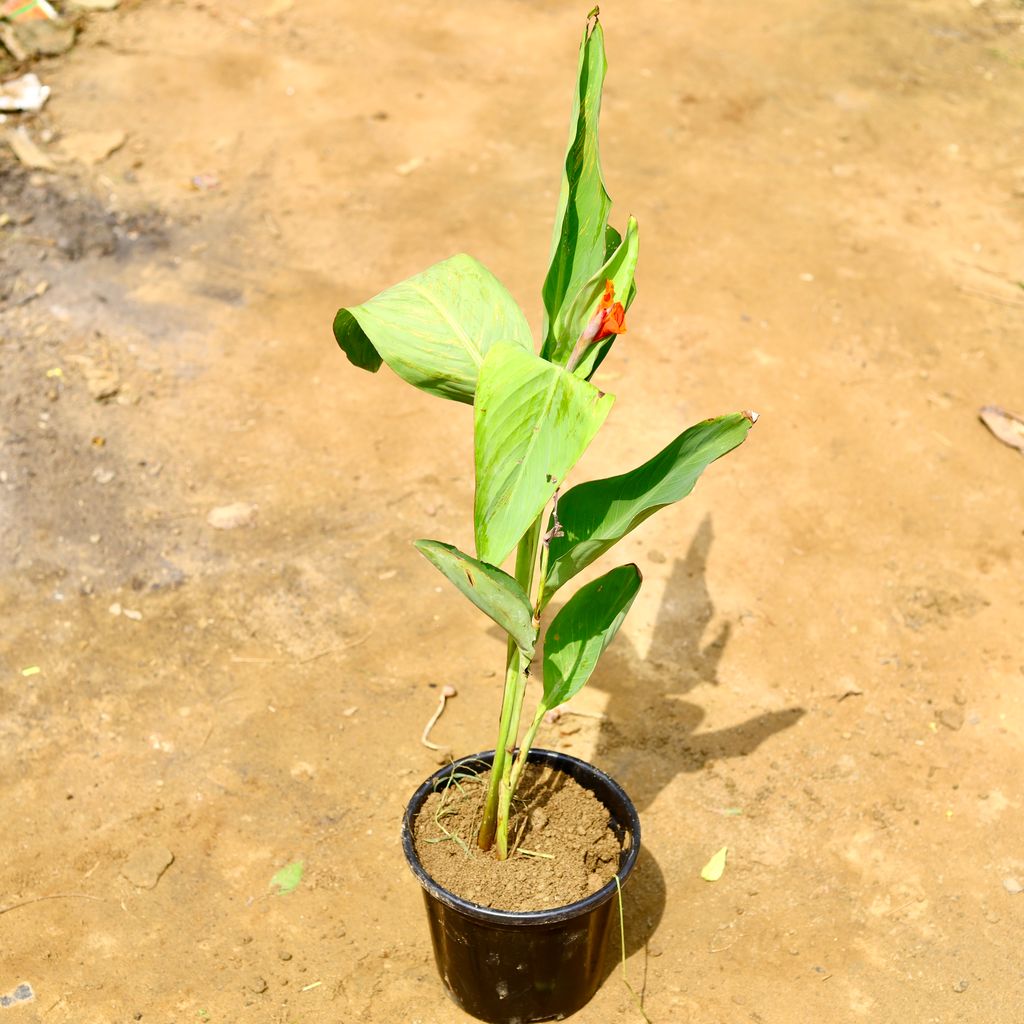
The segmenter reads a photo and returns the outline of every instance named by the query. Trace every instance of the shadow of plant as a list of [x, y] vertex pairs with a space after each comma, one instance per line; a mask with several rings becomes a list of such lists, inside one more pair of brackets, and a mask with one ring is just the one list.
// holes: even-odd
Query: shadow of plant
[[619, 636], [605, 654], [589, 684], [611, 695], [601, 727], [595, 761], [622, 784], [641, 811], [681, 772], [694, 772], [715, 760], [745, 756], [756, 750], [767, 738], [795, 724], [805, 714], [803, 707], [763, 713], [735, 726], [701, 733], [696, 732], [706, 714], [699, 705], [683, 698], [700, 684], [718, 685], [717, 670], [731, 633], [732, 623], [725, 622], [710, 640], [702, 642], [715, 610], [706, 583], [707, 558], [713, 542], [711, 517], [704, 518], [684, 558], [677, 559], [665, 590], [648, 656], [643, 659], [624, 633]]

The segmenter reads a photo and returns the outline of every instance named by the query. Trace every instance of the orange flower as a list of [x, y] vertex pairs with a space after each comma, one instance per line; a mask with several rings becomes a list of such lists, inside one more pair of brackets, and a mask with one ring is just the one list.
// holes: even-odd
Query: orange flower
[[625, 316], [625, 309], [621, 303], [614, 301], [615, 291], [614, 282], [610, 279], [606, 281], [604, 294], [598, 305], [597, 310], [590, 321], [584, 335], [587, 341], [597, 341], [614, 334], [626, 333]]
[[601, 330], [597, 336], [596, 340], [615, 334], [616, 335], [626, 333], [627, 329], [625, 322], [625, 310], [621, 303], [616, 302], [607, 310]]
[[595, 312], [578, 340], [566, 367], [571, 371], [578, 365], [586, 350], [594, 343], [610, 336], [626, 333], [625, 310], [622, 304], [615, 301], [615, 286], [613, 280], [606, 280], [604, 293]]

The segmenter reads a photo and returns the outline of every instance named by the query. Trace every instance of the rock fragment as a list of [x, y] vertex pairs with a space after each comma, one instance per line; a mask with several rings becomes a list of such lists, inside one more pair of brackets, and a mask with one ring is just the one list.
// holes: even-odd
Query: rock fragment
[[121, 874], [132, 884], [141, 889], [154, 889], [167, 868], [174, 862], [174, 854], [161, 844], [141, 848], [131, 855], [121, 869]]
[[228, 505], [215, 507], [207, 514], [207, 522], [212, 528], [226, 530], [248, 525], [253, 521], [258, 507], [254, 504], [243, 502], [236, 502]]

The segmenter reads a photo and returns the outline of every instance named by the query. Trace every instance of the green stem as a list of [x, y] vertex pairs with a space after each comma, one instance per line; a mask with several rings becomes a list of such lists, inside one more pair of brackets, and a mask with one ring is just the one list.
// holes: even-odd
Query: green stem
[[545, 715], [549, 709], [542, 701], [538, 705], [534, 718], [520, 746], [519, 751], [511, 770], [510, 781], [510, 788], [513, 795], [517, 788], [529, 753], [536, 738], [537, 733]]
[[[516, 754], [513, 743], [506, 752], [499, 792], [497, 823], [498, 857], [505, 860], [508, 855], [508, 835], [511, 801], [518, 787], [529, 754], [544, 716], [549, 709], [542, 699], [538, 705], [534, 718]], [[549, 557], [549, 537], [545, 536], [541, 544], [538, 590], [534, 607], [533, 624], [539, 635], [540, 618], [545, 602], [546, 579]], [[528, 674], [528, 670], [523, 673], [514, 697], [514, 719], [518, 727]], [[556, 508], [558, 491], [554, 501]]]
[[544, 608], [545, 604], [546, 579], [549, 559], [549, 544], [546, 540], [542, 545], [542, 549], [540, 561], [539, 582], [537, 599], [534, 610], [534, 624], [535, 628], [539, 629], [539, 625], [540, 615]]
[[[499, 806], [503, 779], [507, 779], [508, 769], [506, 764], [514, 748], [518, 736], [527, 665], [522, 665], [522, 657], [514, 642], [510, 639], [508, 645], [505, 682], [499, 726], [499, 731], [480, 831], [478, 835], [478, 846], [486, 851], [494, 844], [496, 832], [501, 828], [507, 845], [508, 807], [503, 818]], [[537, 562], [537, 553], [544, 517], [543, 511], [518, 544], [514, 576], [529, 596], [532, 590]]]
[[515, 723], [515, 731], [511, 732], [506, 750], [499, 790], [496, 843], [499, 860], [505, 860], [508, 855], [508, 835], [511, 801], [516, 788], [512, 773], [516, 742], [528, 677], [528, 668], [524, 668], [519, 676], [513, 696], [512, 718]]
[[494, 842], [497, 824], [499, 788], [503, 774], [506, 755], [506, 742], [510, 728], [514, 698], [514, 689], [520, 673], [520, 657], [518, 649], [513, 640], [509, 637], [507, 653], [506, 675], [499, 724], [499, 732], [481, 826], [478, 835], [478, 846], [484, 850], [489, 850]]

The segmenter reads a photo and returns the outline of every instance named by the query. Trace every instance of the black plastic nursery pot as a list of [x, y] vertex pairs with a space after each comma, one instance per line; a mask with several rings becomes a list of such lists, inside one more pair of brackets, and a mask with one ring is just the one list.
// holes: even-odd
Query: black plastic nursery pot
[[[526, 912], [496, 910], [468, 902], [438, 885], [423, 869], [413, 843], [413, 824], [429, 794], [444, 786], [452, 773], [467, 765], [475, 770], [492, 765], [493, 751], [461, 759], [434, 774], [421, 785], [407, 805], [402, 832], [404, 853], [423, 890], [437, 967], [449, 997], [464, 1011], [489, 1024], [522, 1024], [563, 1019], [583, 1007], [597, 991], [617, 887], [614, 879], [587, 898], [559, 908]], [[596, 796], [609, 812], [610, 824], [622, 844], [617, 880], [621, 887], [634, 868], [640, 848], [640, 826], [637, 811], [622, 788], [599, 769], [570, 755], [546, 750], [531, 750], [528, 761], [560, 770]]]

